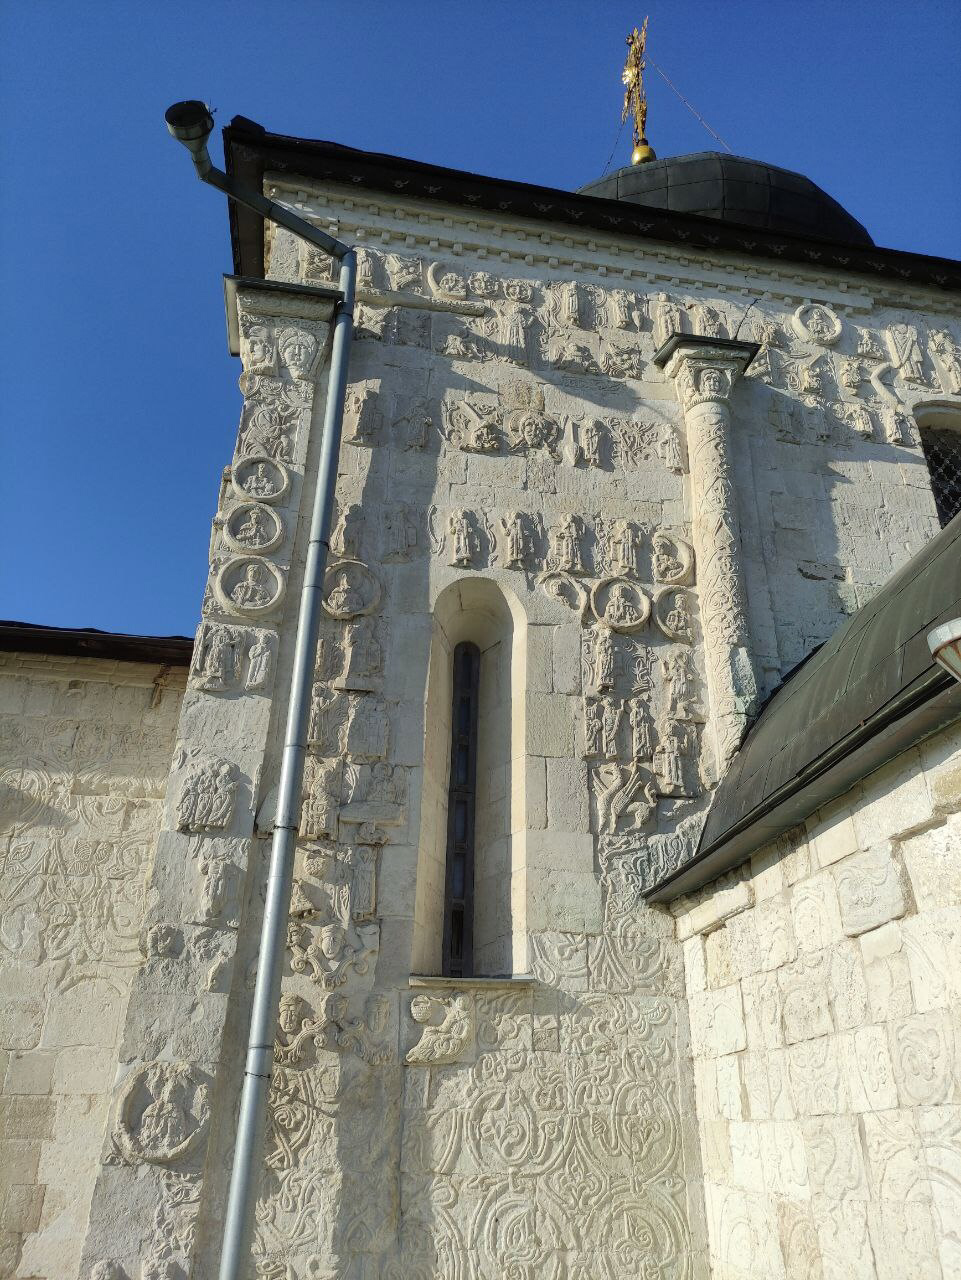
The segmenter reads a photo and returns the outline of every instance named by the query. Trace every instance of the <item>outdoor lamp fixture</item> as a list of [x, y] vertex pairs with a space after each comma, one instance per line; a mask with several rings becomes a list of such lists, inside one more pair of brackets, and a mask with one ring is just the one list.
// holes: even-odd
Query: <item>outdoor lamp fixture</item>
[[957, 681], [961, 682], [961, 617], [945, 623], [928, 633], [927, 642], [935, 662], [950, 673]]
[[290, 679], [281, 713], [286, 722], [264, 910], [231, 1177], [225, 1214], [219, 1280], [238, 1280], [249, 1271], [254, 1208], [262, 1159], [267, 1093], [270, 1081], [299, 821], [311, 693], [320, 622], [351, 347], [357, 262], [355, 250], [212, 165], [206, 146], [214, 124], [208, 105], [195, 99], [174, 104], [164, 114], [170, 134], [189, 149], [199, 178], [339, 261], [339, 295], [335, 304], [326, 403]]

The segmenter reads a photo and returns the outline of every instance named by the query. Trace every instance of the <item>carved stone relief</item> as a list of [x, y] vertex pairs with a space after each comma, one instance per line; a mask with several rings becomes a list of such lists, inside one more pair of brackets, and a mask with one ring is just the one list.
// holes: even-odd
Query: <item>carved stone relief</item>
[[354, 559], [345, 559], [329, 565], [325, 577], [325, 608], [331, 617], [344, 621], [374, 612], [380, 602], [381, 594], [380, 583], [366, 564]]
[[383, 414], [380, 408], [380, 382], [358, 384], [349, 393], [346, 400], [343, 427], [343, 442], [362, 446], [372, 446], [378, 442], [383, 422]]
[[694, 613], [693, 596], [689, 591], [667, 586], [656, 593], [654, 604], [654, 616], [660, 628], [669, 639], [688, 644], [693, 643], [693, 617]]
[[411, 1000], [410, 1013], [412, 1020], [423, 1028], [420, 1038], [406, 1054], [407, 1065], [434, 1066], [454, 1062], [468, 1049], [473, 1036], [474, 1010], [472, 997], [466, 993], [456, 993], [443, 997], [436, 997], [418, 992]]
[[132, 1163], [171, 1163], [181, 1159], [204, 1141], [210, 1113], [209, 1088], [206, 1078], [196, 1067], [184, 1062], [152, 1062], [137, 1068], [123, 1084], [117, 1102], [117, 1115], [113, 1138], [115, 1150], [118, 1156]]
[[275, 633], [231, 626], [207, 621], [202, 624], [195, 644], [190, 674], [191, 684], [210, 692], [220, 692], [244, 689], [255, 690], [266, 688], [271, 677], [276, 640]]
[[230, 825], [233, 817], [238, 782], [237, 767], [225, 759], [213, 757], [199, 757], [185, 764], [184, 774], [176, 804], [177, 829], [184, 832], [201, 833], [226, 830]]
[[254, 499], [260, 503], [278, 504], [284, 502], [289, 490], [290, 479], [286, 466], [265, 455], [252, 455], [235, 463], [231, 471], [231, 482], [238, 496], [243, 499]]
[[221, 567], [215, 579], [215, 591], [221, 605], [229, 612], [255, 617], [268, 614], [275, 610], [283, 600], [286, 588], [286, 581], [282, 570], [271, 562], [245, 557], [237, 557], [229, 560]]
[[797, 307], [792, 318], [792, 325], [798, 337], [822, 347], [832, 346], [840, 339], [842, 330], [841, 321], [834, 311], [822, 304], [808, 303]]
[[238, 551], [251, 553], [264, 554], [276, 548], [283, 541], [284, 529], [280, 516], [270, 507], [260, 503], [248, 502], [233, 508], [225, 519], [223, 527], [225, 539], [231, 547]]

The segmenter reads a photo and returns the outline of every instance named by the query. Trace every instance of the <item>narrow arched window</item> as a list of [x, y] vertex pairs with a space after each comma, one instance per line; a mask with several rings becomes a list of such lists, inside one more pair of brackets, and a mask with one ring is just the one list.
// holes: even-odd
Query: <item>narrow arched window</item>
[[942, 528], [961, 511], [961, 431], [948, 427], [922, 426], [920, 430], [921, 442], [929, 470], [931, 485]]
[[451, 723], [451, 744], [442, 965], [444, 975], [458, 977], [471, 976], [473, 972], [473, 917], [474, 869], [480, 651], [473, 643], [459, 643], [453, 653], [453, 693]]

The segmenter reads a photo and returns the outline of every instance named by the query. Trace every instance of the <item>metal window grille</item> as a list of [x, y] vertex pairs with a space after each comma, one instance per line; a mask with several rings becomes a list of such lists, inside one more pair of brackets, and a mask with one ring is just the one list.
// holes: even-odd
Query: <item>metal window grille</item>
[[456, 977], [473, 976], [473, 913], [478, 703], [480, 652], [476, 644], [462, 643], [456, 646], [453, 657], [453, 690], [444, 923], [442, 965], [444, 975]]
[[961, 511], [961, 430], [925, 428], [920, 431], [922, 445], [929, 469], [932, 488], [942, 528]]

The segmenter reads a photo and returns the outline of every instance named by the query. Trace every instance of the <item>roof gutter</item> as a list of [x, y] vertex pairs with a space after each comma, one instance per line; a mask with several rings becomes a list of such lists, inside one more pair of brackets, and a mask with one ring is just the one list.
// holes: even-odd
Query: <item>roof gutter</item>
[[748, 858], [753, 853], [808, 817], [812, 812], [848, 791], [853, 785], [928, 736], [961, 718], [961, 685], [940, 668], [931, 667], [882, 708], [771, 795], [752, 812], [643, 895], [648, 902], [668, 902], [700, 888]]

